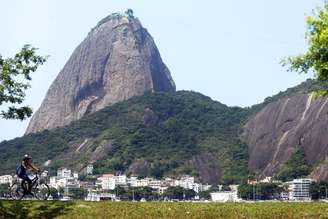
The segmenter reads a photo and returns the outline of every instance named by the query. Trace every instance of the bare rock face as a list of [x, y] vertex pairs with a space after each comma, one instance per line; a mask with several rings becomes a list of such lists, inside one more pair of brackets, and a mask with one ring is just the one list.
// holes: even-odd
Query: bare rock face
[[138, 19], [128, 15], [114, 14], [104, 19], [92, 30], [81, 44], [76, 49], [49, 89], [45, 98], [39, 110], [34, 114], [28, 127], [26, 133], [32, 133], [66, 125], [75, 120], [79, 119], [86, 114], [92, 113], [112, 104], [129, 99], [134, 96], [140, 96], [147, 92], [166, 91], [175, 90], [175, 85], [168, 69], [161, 59], [159, 52], [152, 38], [147, 31], [143, 28]]
[[243, 134], [243, 138], [249, 146], [249, 169], [259, 173], [263, 176], [273, 176], [278, 172], [284, 162], [286, 162], [293, 153], [297, 144], [303, 147], [306, 155], [306, 159], [309, 165], [313, 167], [312, 177], [316, 179], [328, 179], [327, 171], [328, 167], [327, 157], [328, 153], [328, 101], [327, 97], [316, 97], [312, 94], [303, 94], [299, 93], [292, 96], [282, 98], [269, 104], [247, 122]]

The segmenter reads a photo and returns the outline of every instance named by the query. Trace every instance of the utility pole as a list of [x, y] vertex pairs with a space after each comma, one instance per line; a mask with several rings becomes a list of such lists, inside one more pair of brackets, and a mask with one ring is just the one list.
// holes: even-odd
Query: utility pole
[[132, 189], [133, 201], [135, 201], [134, 192], [134, 188]]

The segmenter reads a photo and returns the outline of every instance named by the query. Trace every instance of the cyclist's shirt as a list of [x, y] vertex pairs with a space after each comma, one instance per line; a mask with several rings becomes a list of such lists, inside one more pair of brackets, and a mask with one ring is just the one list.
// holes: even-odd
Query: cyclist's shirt
[[[22, 163], [21, 163], [19, 167], [17, 168], [16, 173], [19, 177], [26, 176], [27, 175], [26, 170], [26, 169]], [[24, 162], [23, 160], [22, 162]]]

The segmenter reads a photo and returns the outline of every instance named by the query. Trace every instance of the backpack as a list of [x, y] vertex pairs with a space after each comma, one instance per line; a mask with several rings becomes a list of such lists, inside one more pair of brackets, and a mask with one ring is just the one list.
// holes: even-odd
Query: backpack
[[19, 165], [18, 167], [17, 165], [16, 171], [16, 175], [20, 175], [21, 173], [21, 165]]

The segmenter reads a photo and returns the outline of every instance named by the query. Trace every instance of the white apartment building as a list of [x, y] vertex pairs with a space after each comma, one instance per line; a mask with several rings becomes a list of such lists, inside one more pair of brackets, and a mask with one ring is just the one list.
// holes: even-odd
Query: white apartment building
[[50, 181], [49, 186], [57, 189], [57, 191], [60, 187], [63, 188], [69, 187], [72, 188], [79, 188], [80, 186], [79, 181], [76, 179], [72, 177], [68, 178], [62, 178], [54, 177], [50, 177]]
[[57, 187], [56, 183], [57, 181], [57, 177], [55, 176], [54, 176], [50, 177], [50, 179], [49, 186], [55, 188]]
[[200, 190], [200, 184], [196, 183], [195, 184], [194, 177], [186, 176], [184, 176], [178, 180], [175, 180], [174, 186], [178, 186], [182, 187], [186, 189], [191, 189], [198, 193]]
[[160, 180], [153, 179], [149, 181], [149, 185], [148, 186], [154, 189], [158, 189], [157, 190], [161, 188], [161, 180]]
[[199, 192], [204, 191], [206, 191], [210, 189], [211, 187], [211, 185], [205, 184], [207, 185], [199, 184]]
[[87, 169], [86, 172], [87, 170], [87, 175], [93, 175], [93, 166], [94, 165], [90, 164], [88, 166], [87, 164]]
[[74, 179], [78, 179], [78, 173], [77, 172], [73, 172], [73, 177]]
[[66, 168], [59, 168], [57, 171], [57, 176], [50, 177], [50, 179], [49, 186], [54, 188], [59, 189], [61, 186], [62, 188], [69, 187], [75, 187], [79, 188], [80, 186], [78, 179], [78, 173], [76, 172], [74, 172], [72, 176], [72, 171]]
[[117, 185], [127, 185], [127, 179], [126, 175], [117, 175], [119, 176], [114, 176], [116, 186]]
[[85, 199], [85, 201], [92, 201], [109, 200], [114, 200], [116, 199], [116, 195], [115, 194], [107, 193], [103, 193], [97, 194], [99, 193], [90, 192]]
[[162, 180], [162, 184], [160, 185], [163, 187], [168, 187], [175, 186], [175, 180], [171, 178], [167, 178], [169, 177], [163, 179], [165, 180]]
[[116, 181], [113, 174], [103, 174], [102, 177], [98, 177], [97, 180], [96, 185], [102, 186], [100, 187], [104, 190], [111, 190], [115, 189], [116, 184], [115, 183]]
[[0, 176], [0, 184], [12, 184], [13, 178], [11, 175], [4, 175]]
[[210, 193], [212, 201], [219, 202], [236, 202], [240, 200], [241, 199], [238, 199], [237, 191], [219, 191], [221, 192], [216, 192]]
[[309, 193], [310, 185], [313, 181], [312, 179], [295, 179], [292, 181], [286, 183], [290, 186], [288, 187], [289, 191], [289, 198], [290, 200], [301, 201], [309, 201], [311, 200], [310, 191]]
[[137, 186], [137, 182], [138, 178], [136, 176], [132, 176], [128, 178], [127, 179], [127, 184], [131, 186], [132, 187], [136, 187]]
[[136, 183], [136, 187], [145, 187], [149, 186], [149, 182], [153, 179], [149, 178], [145, 178], [143, 179], [137, 179]]
[[59, 168], [57, 171], [57, 177], [60, 178], [69, 178], [73, 175], [72, 174], [71, 170], [70, 170], [66, 168]]

